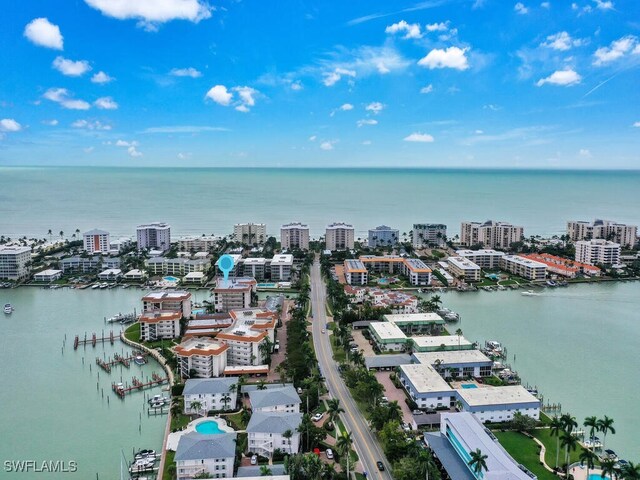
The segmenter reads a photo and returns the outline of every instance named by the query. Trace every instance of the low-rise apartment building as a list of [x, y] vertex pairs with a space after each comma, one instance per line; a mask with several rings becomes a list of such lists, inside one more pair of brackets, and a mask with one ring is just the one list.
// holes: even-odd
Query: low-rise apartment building
[[290, 385], [286, 385], [288, 386], [269, 388], [262, 390], [253, 390], [249, 392], [249, 396], [251, 408], [254, 413], [258, 412], [265, 413], [300, 413], [301, 400], [294, 387]]
[[539, 420], [541, 401], [520, 385], [494, 387], [490, 386], [484, 386], [477, 388], [461, 388], [456, 390], [462, 411], [472, 413], [482, 422], [490, 422], [494, 423], [507, 422], [513, 419], [514, 415], [518, 413]]
[[431, 365], [443, 378], [465, 378], [474, 377], [474, 378], [491, 376], [492, 372], [493, 361], [485, 355], [479, 350], [473, 349], [468, 350], [438, 351], [433, 352], [413, 353], [412, 358], [416, 363]]
[[183, 276], [193, 272], [207, 272], [210, 267], [210, 261], [206, 258], [196, 258], [192, 259], [188, 258], [179, 258], [153, 257], [146, 261], [147, 268], [150, 275], [166, 275]]
[[449, 408], [454, 407], [457, 397], [456, 392], [441, 376], [431, 365], [425, 364], [409, 364], [400, 366], [399, 378], [401, 383], [413, 401], [422, 409]]
[[532, 253], [530, 254], [521, 254], [522, 257], [546, 264], [548, 273], [570, 278], [575, 278], [577, 274], [581, 273], [591, 276], [599, 276], [601, 272], [600, 268], [590, 265], [572, 260], [549, 254], [543, 253]]
[[173, 339], [179, 337], [181, 332], [181, 327], [182, 313], [175, 311], [166, 311], [155, 310], [143, 312], [138, 319], [140, 326], [140, 339], [143, 341], [155, 341], [165, 339]]
[[271, 457], [276, 449], [288, 454], [297, 454], [300, 444], [300, 433], [298, 430], [302, 420], [302, 413], [267, 413], [258, 411], [254, 411], [247, 426], [246, 430], [248, 434], [248, 451], [267, 457]]
[[[234, 410], [237, 403], [237, 378], [223, 377], [221, 378], [207, 378], [195, 379], [191, 378], [187, 379], [184, 385], [183, 395], [184, 403], [184, 413], [188, 415], [195, 414], [199, 414], [213, 410], [215, 411], [224, 410]], [[191, 406], [196, 402], [200, 404], [200, 408], [196, 409]]]
[[504, 255], [500, 261], [500, 268], [503, 270], [531, 281], [540, 281], [545, 279], [546, 277], [547, 266], [543, 263], [539, 262], [517, 255]]
[[175, 455], [176, 471], [177, 480], [192, 480], [196, 478], [234, 478], [234, 464], [236, 453], [236, 442], [237, 436], [236, 432], [213, 435], [205, 435], [194, 432], [181, 435]]
[[366, 255], [359, 258], [360, 262], [370, 271], [377, 273], [400, 274], [408, 278], [411, 285], [418, 286], [429, 285], [431, 282], [431, 270], [422, 260], [415, 258], [410, 258], [394, 255], [375, 256], [371, 255]]
[[468, 260], [463, 257], [448, 257], [447, 262], [447, 269], [453, 276], [468, 283], [473, 282], [477, 282], [481, 280], [481, 268], [476, 264], [469, 260]]
[[365, 267], [362, 261], [355, 259], [348, 259], [344, 261], [344, 273], [346, 281], [349, 285], [366, 285], [368, 282], [368, 271]]
[[260, 309], [245, 309], [243, 310], [232, 310], [230, 314], [234, 321], [231, 326], [217, 334], [216, 339], [226, 343], [229, 348], [227, 355], [227, 364], [233, 366], [259, 366], [264, 365], [265, 353], [261, 345], [269, 342], [272, 346], [274, 342], [274, 333], [277, 321], [277, 314]]
[[270, 277], [272, 281], [289, 281], [291, 278], [291, 274], [294, 261], [293, 255], [289, 254], [280, 254], [278, 255], [274, 255], [270, 262]]
[[61, 270], [51, 269], [47, 269], [34, 274], [33, 279], [36, 282], [45, 282], [50, 283], [55, 281], [61, 278], [63, 273]]
[[180, 251], [195, 252], [208, 252], [216, 247], [220, 239], [219, 237], [202, 235], [204, 236], [187, 236], [177, 239], [178, 247]]
[[495, 270], [500, 268], [500, 259], [506, 254], [503, 252], [490, 249], [480, 249], [478, 250], [457, 250], [456, 255], [472, 262], [477, 265], [482, 269]]

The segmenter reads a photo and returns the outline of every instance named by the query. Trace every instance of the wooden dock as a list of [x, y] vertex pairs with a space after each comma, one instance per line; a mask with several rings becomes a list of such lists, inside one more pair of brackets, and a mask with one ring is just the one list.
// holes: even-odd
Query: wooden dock
[[154, 372], [150, 381], [144, 382], [136, 377], [133, 377], [131, 383], [133, 384], [130, 386], [124, 385], [123, 387], [116, 383], [112, 383], [112, 388], [114, 392], [122, 399], [124, 399], [126, 395], [139, 391], [151, 388], [168, 382], [168, 377], [162, 377]]
[[113, 359], [104, 360], [97, 357], [96, 360], [96, 364], [109, 374], [111, 371], [112, 367], [116, 366], [120, 364], [127, 368], [129, 368], [132, 361], [137, 357], [141, 357], [145, 358], [146, 363], [146, 357], [149, 353], [140, 351], [134, 350], [130, 355], [126, 356], [119, 355], [118, 353], [115, 353]]
[[115, 342], [116, 336], [112, 330], [111, 330], [108, 335], [105, 335], [104, 330], [99, 338], [96, 333], [92, 333], [91, 337], [90, 339], [85, 332], [84, 339], [80, 339], [80, 335], [76, 335], [74, 341], [74, 350], [77, 350], [80, 345], [85, 347], [90, 344], [93, 348], [99, 343], [104, 343], [108, 342], [113, 346]]

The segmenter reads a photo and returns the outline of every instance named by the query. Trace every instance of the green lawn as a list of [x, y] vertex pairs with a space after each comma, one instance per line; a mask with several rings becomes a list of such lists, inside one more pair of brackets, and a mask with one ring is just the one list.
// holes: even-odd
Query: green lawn
[[176, 477], [170, 473], [169, 470], [170, 466], [174, 464], [174, 460], [175, 452], [167, 450], [165, 453], [165, 457], [164, 470], [162, 474], [162, 480], [172, 480]]
[[190, 422], [190, 417], [186, 415], [180, 414], [181, 415], [176, 415], [172, 416], [170, 429], [172, 431], [183, 428], [184, 427]]
[[341, 363], [346, 361], [346, 353], [342, 347], [335, 344], [335, 338], [332, 334], [332, 336], [330, 336], [330, 340], [333, 352], [333, 357], [336, 362], [337, 363]]
[[[555, 466], [557, 446], [557, 437], [551, 437], [551, 429], [541, 429], [533, 431], [533, 435], [544, 444], [546, 448], [545, 459], [546, 463], [551, 467]], [[581, 449], [579, 446], [576, 450], [571, 452], [570, 457], [570, 463], [576, 462], [580, 462], [579, 456]], [[560, 451], [560, 465], [564, 464], [564, 450], [561, 446]]]
[[125, 337], [131, 341], [138, 343], [140, 343], [140, 324], [136, 322], [127, 328], [125, 332]]
[[516, 461], [524, 466], [537, 476], [538, 480], [557, 480], [557, 476], [546, 470], [539, 460], [539, 446], [533, 440], [518, 432], [503, 432], [493, 431], [494, 434], [505, 449]]
[[244, 421], [243, 423], [242, 415], [242, 411], [239, 412], [234, 414], [228, 415], [225, 416], [225, 418], [231, 425], [235, 430], [245, 430], [247, 425]]

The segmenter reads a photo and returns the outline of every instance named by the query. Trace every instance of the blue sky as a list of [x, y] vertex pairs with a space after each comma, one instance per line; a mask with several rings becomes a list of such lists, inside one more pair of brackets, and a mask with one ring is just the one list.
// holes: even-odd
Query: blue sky
[[634, 0], [516, 1], [500, 0], [436, 0], [420, 2], [358, 1], [353, 2], [152, 0], [25, 0], [5, 4], [0, 39], [0, 164], [8, 165], [401, 167], [640, 168], [640, 5]]

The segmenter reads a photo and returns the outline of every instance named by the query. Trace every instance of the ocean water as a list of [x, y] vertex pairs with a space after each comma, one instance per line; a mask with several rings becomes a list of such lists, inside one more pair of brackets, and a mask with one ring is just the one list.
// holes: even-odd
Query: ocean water
[[12, 237], [26, 235], [46, 238], [49, 228], [56, 237], [61, 230], [68, 236], [96, 227], [108, 230], [114, 235], [134, 235], [136, 224], [163, 220], [171, 225], [173, 235], [211, 233], [226, 235], [232, 232], [233, 224], [243, 222], [266, 223], [268, 232], [278, 236], [280, 224], [295, 221], [308, 222], [313, 238], [324, 234], [324, 226], [333, 221], [345, 221], [354, 224], [357, 237], [366, 237], [368, 228], [386, 224], [408, 233], [414, 222], [446, 223], [451, 237], [458, 233], [461, 221], [495, 219], [525, 226], [525, 236], [563, 234], [568, 220], [602, 218], [637, 224], [640, 220], [637, 195], [640, 184], [640, 172], [590, 171], [423, 170], [413, 169], [187, 169], [153, 168], [0, 167], [0, 234]]

